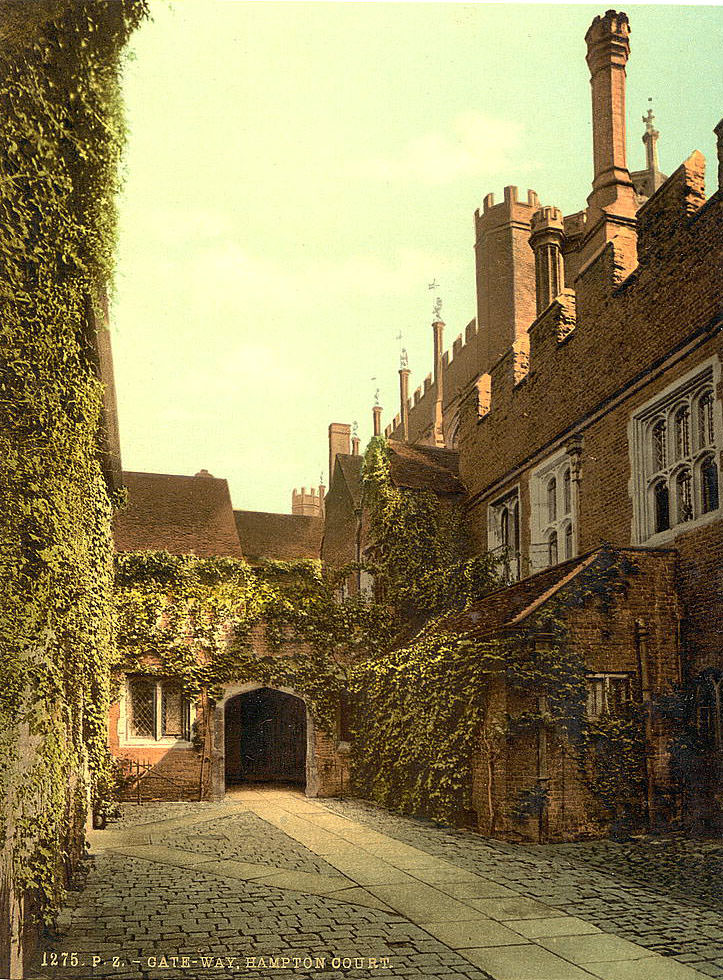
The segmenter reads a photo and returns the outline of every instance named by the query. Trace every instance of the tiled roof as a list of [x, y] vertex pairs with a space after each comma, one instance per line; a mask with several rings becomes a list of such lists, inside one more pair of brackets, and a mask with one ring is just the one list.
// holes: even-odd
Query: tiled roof
[[320, 555], [323, 522], [321, 518], [309, 516], [238, 510], [233, 513], [243, 554], [251, 561], [261, 559], [283, 560], [302, 559], [318, 559]]
[[128, 491], [128, 506], [116, 515], [114, 522], [114, 534], [116, 549], [120, 551], [165, 550], [174, 554], [194, 554], [205, 557], [220, 556], [242, 557], [242, 552], [238, 537], [227, 480], [206, 475], [184, 476], [123, 471], [123, 481]]
[[359, 506], [361, 500], [362, 490], [362, 481], [361, 477], [362, 467], [362, 457], [358, 455], [338, 454], [336, 458], [347, 486], [355, 508]]
[[612, 560], [625, 555], [635, 561], [635, 555], [644, 555], [647, 561], [669, 561], [670, 552], [654, 549], [603, 547], [587, 555], [572, 559], [542, 571], [511, 585], [498, 589], [460, 613], [452, 614], [443, 621], [443, 627], [451, 632], [467, 632], [478, 638], [489, 636], [497, 632], [516, 628], [551, 599], [562, 594], [569, 585], [588, 569], [593, 567], [606, 568]]
[[465, 489], [458, 476], [459, 468], [459, 455], [456, 451], [427, 446], [415, 445], [393, 441], [389, 441], [391, 480], [398, 488], [429, 489], [439, 494], [465, 494]]

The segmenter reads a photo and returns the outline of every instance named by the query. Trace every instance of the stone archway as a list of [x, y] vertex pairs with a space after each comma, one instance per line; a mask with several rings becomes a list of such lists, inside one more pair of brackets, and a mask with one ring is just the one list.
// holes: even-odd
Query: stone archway
[[244, 783], [283, 782], [306, 786], [306, 707], [302, 700], [292, 695], [268, 688], [258, 688], [235, 696], [226, 702], [224, 715], [225, 773], [225, 786]]
[[[315, 725], [305, 699], [291, 688], [281, 687], [275, 688], [253, 682], [228, 685], [222, 698], [212, 710], [211, 795], [213, 799], [223, 799], [227, 788], [243, 780], [245, 775], [254, 776], [254, 766], [263, 779], [279, 778], [303, 785], [307, 796], [316, 797], [319, 791]], [[296, 739], [294, 755], [297, 774], [292, 778], [274, 776], [272, 771], [283, 753], [282, 746], [270, 744], [279, 737]], [[245, 715], [248, 731], [242, 737], [241, 726]], [[256, 698], [243, 701], [244, 695], [255, 694]], [[289, 733], [283, 732], [284, 723], [289, 724]], [[246, 763], [241, 759], [245, 753]]]

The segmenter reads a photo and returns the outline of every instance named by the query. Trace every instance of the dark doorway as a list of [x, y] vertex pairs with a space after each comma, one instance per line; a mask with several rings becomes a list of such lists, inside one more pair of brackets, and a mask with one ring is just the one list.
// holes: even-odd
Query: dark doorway
[[306, 707], [302, 700], [297, 697], [267, 688], [261, 688], [229, 699], [225, 709], [225, 772], [227, 785], [247, 781], [279, 781], [305, 785], [306, 755]]

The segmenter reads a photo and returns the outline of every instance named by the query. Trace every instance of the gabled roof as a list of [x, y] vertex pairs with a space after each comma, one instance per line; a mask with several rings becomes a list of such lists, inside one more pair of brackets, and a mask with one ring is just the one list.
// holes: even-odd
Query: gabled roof
[[440, 625], [451, 632], [468, 633], [478, 639], [490, 636], [498, 632], [515, 629], [523, 625], [525, 620], [552, 599], [563, 595], [583, 573], [592, 568], [604, 569], [621, 556], [634, 560], [635, 555], [645, 556], [646, 561], [670, 561], [671, 552], [657, 549], [603, 547], [585, 556], [572, 559], [493, 592], [463, 611], [447, 617]]
[[123, 480], [128, 492], [128, 506], [116, 515], [114, 521], [114, 538], [117, 551], [165, 550], [173, 554], [194, 554], [205, 557], [221, 556], [242, 557], [227, 481], [202, 473], [194, 477], [174, 475], [123, 471]]
[[388, 444], [390, 459], [390, 475], [393, 484], [399, 488], [420, 489], [429, 489], [438, 494], [462, 494], [466, 492], [464, 486], [459, 479], [459, 455], [457, 451], [421, 445], [413, 445], [389, 440]]
[[339, 469], [344, 480], [355, 509], [360, 506], [362, 491], [362, 464], [363, 460], [360, 455], [338, 454], [336, 457], [336, 465]]
[[243, 554], [251, 561], [263, 559], [278, 560], [309, 559], [318, 559], [320, 555], [323, 522], [321, 518], [309, 516], [251, 511], [238, 510], [233, 512]]

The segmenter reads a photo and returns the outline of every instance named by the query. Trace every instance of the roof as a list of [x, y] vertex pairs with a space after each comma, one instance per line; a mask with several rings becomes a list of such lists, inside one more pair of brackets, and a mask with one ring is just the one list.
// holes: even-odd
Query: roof
[[459, 479], [459, 455], [456, 451], [428, 446], [408, 444], [389, 440], [388, 444], [390, 459], [390, 477], [395, 486], [402, 488], [419, 489], [429, 489], [439, 494], [462, 494], [467, 491]]
[[173, 554], [194, 554], [205, 557], [221, 556], [242, 557], [227, 481], [202, 473], [196, 476], [185, 476], [124, 471], [123, 480], [128, 492], [128, 506], [114, 517], [114, 534], [116, 550], [123, 551], [165, 550]]
[[298, 559], [319, 559], [324, 521], [320, 517], [252, 511], [236, 510], [234, 516], [238, 535], [244, 555], [250, 560], [259, 559], [285, 560]]
[[647, 555], [648, 559], [666, 561], [670, 560], [670, 552], [654, 549], [603, 547], [587, 555], [572, 559], [491, 593], [462, 612], [451, 615], [443, 621], [443, 627], [452, 632], [464, 632], [480, 639], [502, 631], [516, 628], [553, 598], [561, 594], [583, 573], [594, 566], [604, 569], [609, 566], [611, 561], [621, 556]]
[[343, 476], [353, 502], [355, 509], [360, 505], [362, 494], [362, 468], [363, 458], [359, 455], [337, 454], [336, 460]]

